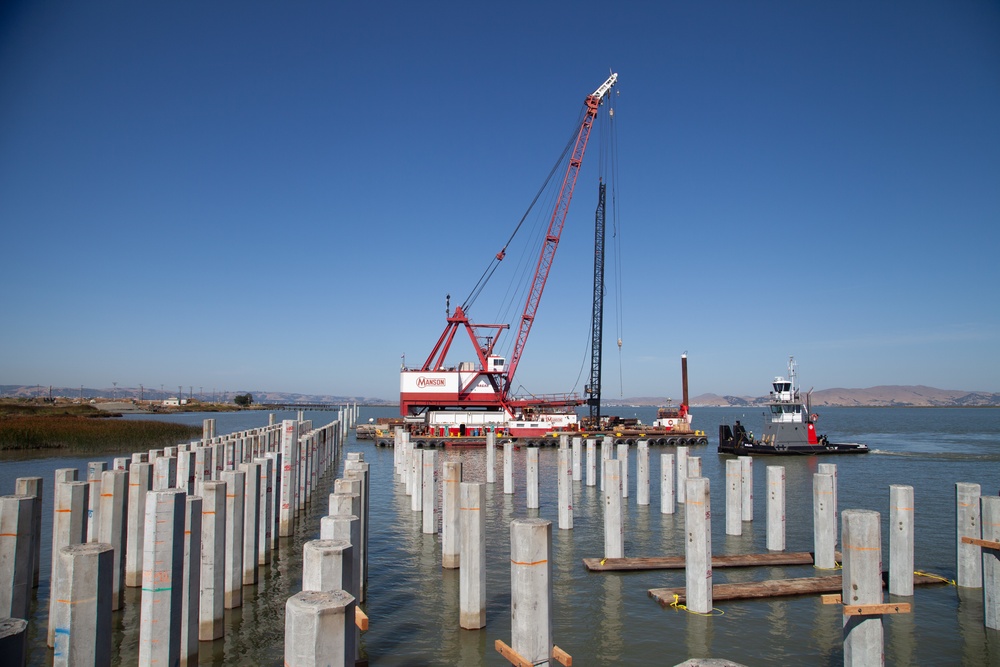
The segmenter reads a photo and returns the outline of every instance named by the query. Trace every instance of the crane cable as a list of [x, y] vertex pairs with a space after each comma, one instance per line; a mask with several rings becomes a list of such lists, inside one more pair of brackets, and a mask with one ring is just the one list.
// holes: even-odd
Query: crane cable
[[555, 163], [508, 239], [501, 249], [492, 259], [462, 305], [463, 310], [467, 313], [503, 260], [509, 246], [541, 196], [546, 190], [560, 166], [565, 163], [567, 154], [571, 151], [574, 145], [579, 126], [582, 122], [584, 110], [581, 114], [580, 119], [566, 144], [562, 153]]
[[[611, 122], [610, 133], [612, 135], [611, 148], [612, 194], [611, 199], [613, 239], [614, 250], [615, 300], [616, 335], [618, 348], [620, 399], [624, 394], [622, 346], [623, 342], [623, 315], [622, 280], [621, 241], [621, 223], [618, 202], [618, 150], [617, 123]], [[611, 110], [611, 119], [614, 120], [614, 106]], [[616, 98], [620, 91], [616, 90]]]

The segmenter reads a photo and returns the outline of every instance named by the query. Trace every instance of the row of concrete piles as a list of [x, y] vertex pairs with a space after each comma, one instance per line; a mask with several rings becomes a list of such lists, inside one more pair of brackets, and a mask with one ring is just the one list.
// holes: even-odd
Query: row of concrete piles
[[[435, 451], [414, 449], [403, 431], [396, 432], [395, 470], [411, 499], [411, 510], [423, 512], [423, 533], [434, 533], [441, 515], [442, 567], [460, 567], [460, 627], [473, 629], [485, 626], [485, 541], [482, 508], [484, 485], [461, 482], [461, 463], [447, 461], [443, 467], [442, 510], [437, 508]], [[873, 664], [882, 657], [881, 614], [897, 612], [901, 605], [882, 605], [880, 513], [867, 510], [846, 510], [842, 518], [843, 577], [844, 639], [846, 664]], [[547, 561], [551, 543], [551, 522], [535, 519], [517, 519], [511, 525], [512, 601], [512, 646], [497, 646], [511, 662], [558, 660], [559, 651], [553, 651], [546, 594], [551, 597], [549, 578], [536, 565]], [[708, 615], [713, 609], [710, 483], [701, 473], [701, 461], [681, 445], [674, 453], [661, 453], [661, 513], [674, 514], [678, 503], [685, 505], [685, 564], [686, 608]], [[605, 558], [624, 558], [623, 512], [629, 493], [629, 447], [602, 440], [564, 437], [560, 439], [557, 472], [559, 529], [572, 529], [571, 482], [601, 487], [604, 499]], [[958, 586], [984, 587], [985, 625], [996, 629], [1000, 607], [996, 540], [1000, 537], [1000, 498], [980, 498], [978, 484], [957, 484]], [[913, 488], [905, 485], [890, 486], [890, 547], [889, 594], [912, 597], [914, 564], [913, 521]], [[813, 479], [814, 561], [817, 569], [836, 570], [838, 526], [837, 465], [820, 463]], [[747, 455], [726, 461], [726, 535], [742, 535], [743, 523], [753, 520], [753, 459]], [[785, 467], [766, 466], [766, 546], [769, 551], [785, 551]], [[635, 491], [637, 505], [650, 505], [649, 443], [637, 442]], [[538, 508], [538, 449], [526, 449], [525, 492], [527, 508]], [[513, 459], [511, 443], [503, 443], [503, 493], [513, 494]], [[487, 438], [486, 484], [495, 483], [497, 449], [491, 433]]]
[[[193, 665], [198, 663], [199, 642], [223, 638], [225, 609], [241, 607], [243, 586], [258, 584], [260, 570], [269, 565], [279, 537], [292, 536], [297, 515], [306, 507], [322, 473], [337, 459], [354, 411], [318, 430], [301, 418], [287, 421], [252, 430], [216, 437], [214, 419], [204, 420], [203, 440], [115, 459], [110, 471], [103, 462], [88, 464], [87, 481], [77, 479], [79, 472], [72, 468], [55, 470], [49, 606], [47, 640], [53, 651], [53, 665], [112, 664], [112, 614], [123, 607], [125, 587], [141, 587], [139, 665]], [[28, 610], [40, 567], [42, 477], [17, 479], [15, 495], [0, 497], [0, 650], [5, 666], [25, 663]]]
[[364, 602], [368, 575], [369, 489], [370, 471], [360, 452], [349, 452], [345, 461], [343, 476], [335, 480], [333, 493], [329, 494], [328, 515], [322, 517], [319, 538], [305, 543], [303, 550], [303, 571], [302, 590], [287, 600], [285, 610], [284, 666], [289, 667], [315, 667], [319, 665], [334, 667], [354, 666], [359, 660], [361, 631], [367, 629], [367, 617], [357, 605]]

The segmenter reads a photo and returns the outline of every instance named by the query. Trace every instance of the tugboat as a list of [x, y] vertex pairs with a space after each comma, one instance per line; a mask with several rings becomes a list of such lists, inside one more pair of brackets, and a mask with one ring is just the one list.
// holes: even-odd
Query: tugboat
[[794, 357], [789, 357], [789, 378], [775, 377], [768, 405], [770, 409], [770, 420], [765, 419], [763, 436], [758, 440], [737, 420], [733, 426], [722, 424], [719, 428], [719, 452], [740, 455], [764, 454], [773, 455], [800, 455], [869, 453], [867, 445], [859, 443], [830, 443], [825, 435], [818, 435], [816, 430], [817, 414], [811, 412], [809, 398], [811, 391], [807, 392], [804, 404], [795, 383], [796, 378]]

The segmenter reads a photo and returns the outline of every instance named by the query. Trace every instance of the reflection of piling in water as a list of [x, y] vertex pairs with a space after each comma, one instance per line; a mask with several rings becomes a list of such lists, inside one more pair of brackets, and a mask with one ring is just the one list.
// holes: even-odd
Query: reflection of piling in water
[[768, 491], [766, 504], [767, 508], [767, 525], [766, 548], [770, 551], [784, 551], [786, 547], [785, 502], [785, 468], [781, 466], [766, 466], [766, 478]]
[[914, 518], [914, 500], [913, 487], [905, 485], [890, 485], [889, 540], [889, 594], [900, 596], [913, 596], [914, 546], [913, 538]]

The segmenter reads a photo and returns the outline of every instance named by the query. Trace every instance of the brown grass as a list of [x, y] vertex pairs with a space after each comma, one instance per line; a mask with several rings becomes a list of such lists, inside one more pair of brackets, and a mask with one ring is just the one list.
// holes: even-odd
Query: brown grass
[[102, 419], [66, 414], [0, 416], [0, 451], [20, 451], [38, 449], [55, 449], [85, 452], [127, 452], [164, 447], [189, 441], [203, 432], [201, 427], [157, 421]]

